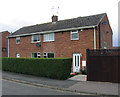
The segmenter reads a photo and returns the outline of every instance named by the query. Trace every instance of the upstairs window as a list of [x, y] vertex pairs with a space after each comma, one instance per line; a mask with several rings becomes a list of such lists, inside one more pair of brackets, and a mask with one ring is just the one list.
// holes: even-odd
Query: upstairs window
[[40, 35], [32, 35], [31, 38], [31, 42], [33, 43], [40, 42]]
[[54, 58], [54, 53], [44, 53], [43, 56], [45, 58]]
[[50, 41], [54, 41], [54, 33], [50, 33], [48, 34], [44, 34], [43, 37], [43, 41], [45, 42]]
[[40, 58], [41, 56], [42, 55], [38, 52], [39, 53], [31, 53], [31, 58]]
[[16, 44], [20, 44], [20, 37], [16, 37]]
[[71, 40], [78, 40], [79, 38], [79, 34], [77, 30], [73, 30], [75, 31], [71, 31]]

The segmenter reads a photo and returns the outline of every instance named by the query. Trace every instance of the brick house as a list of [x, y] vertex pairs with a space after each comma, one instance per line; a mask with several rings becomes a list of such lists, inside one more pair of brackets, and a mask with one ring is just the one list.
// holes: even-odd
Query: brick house
[[58, 21], [58, 16], [52, 16], [52, 22], [30, 26], [25, 27], [21, 28], [8, 37], [9, 44], [9, 57], [14, 57], [41, 58], [64, 58], [68, 57], [69, 58], [73, 58], [73, 72], [78, 72], [82, 66], [86, 65], [86, 49], [103, 49], [112, 48], [112, 30], [110, 26], [108, 18], [106, 13], [102, 13], [104, 14], [99, 14], [90, 16], [80, 17], [71, 19], [63, 20]]
[[4, 32], [0, 32], [1, 40], [1, 44], [0, 45], [1, 47], [2, 57], [8, 57], [8, 41], [7, 36], [9, 36], [11, 34], [7, 31], [2, 31]]

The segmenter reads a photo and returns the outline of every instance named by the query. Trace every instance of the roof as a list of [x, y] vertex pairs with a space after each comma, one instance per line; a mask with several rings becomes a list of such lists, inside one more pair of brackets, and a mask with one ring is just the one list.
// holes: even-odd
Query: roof
[[10, 33], [7, 31], [4, 31], [0, 32], [0, 34], [7, 32]]
[[13, 33], [12, 36], [16, 36], [24, 34], [26, 35], [34, 33], [42, 32], [57, 31], [62, 31], [66, 29], [75, 28], [81, 27], [82, 28], [90, 26], [94, 26], [98, 25], [101, 20], [106, 14], [107, 13], [101, 13], [103, 14], [99, 14], [90, 16], [81, 17], [70, 19], [57, 21], [56, 23], [52, 23], [52, 22], [40, 24], [29, 26], [21, 28]]

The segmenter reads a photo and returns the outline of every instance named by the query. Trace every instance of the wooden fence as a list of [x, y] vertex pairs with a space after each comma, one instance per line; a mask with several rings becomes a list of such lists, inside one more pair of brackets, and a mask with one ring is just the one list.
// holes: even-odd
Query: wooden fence
[[90, 81], [95, 81], [110, 82], [117, 82], [117, 83], [119, 82], [120, 84], [120, 63], [119, 65], [120, 61], [120, 49], [114, 49], [98, 50], [91, 50], [87, 49], [87, 80]]

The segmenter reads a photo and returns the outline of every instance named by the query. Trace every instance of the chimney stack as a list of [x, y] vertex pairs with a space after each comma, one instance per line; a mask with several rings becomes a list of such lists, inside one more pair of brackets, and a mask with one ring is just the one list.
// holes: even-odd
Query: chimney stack
[[58, 20], [58, 16], [54, 15], [52, 17], [52, 22], [57, 22]]

